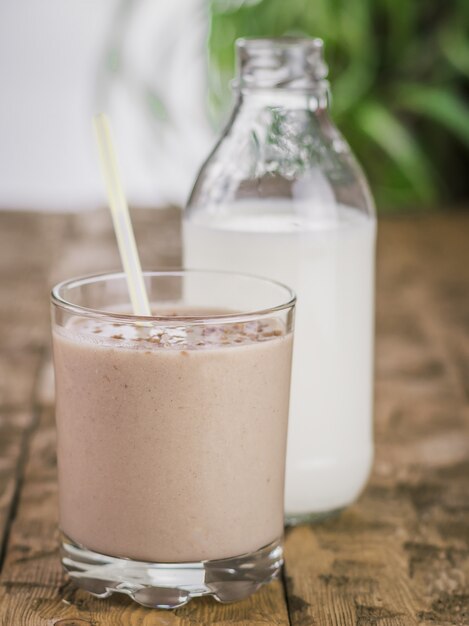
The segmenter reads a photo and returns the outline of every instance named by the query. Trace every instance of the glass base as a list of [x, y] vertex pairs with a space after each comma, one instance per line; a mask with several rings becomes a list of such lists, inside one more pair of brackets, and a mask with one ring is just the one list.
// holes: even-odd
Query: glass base
[[322, 512], [313, 512], [293, 514], [292, 512], [291, 514], [285, 513], [285, 526], [294, 526], [302, 524], [310, 524], [319, 523], [328, 519], [336, 517], [346, 508], [344, 507]]
[[258, 588], [274, 579], [279, 572], [283, 563], [283, 553], [281, 540], [276, 541], [252, 553], [226, 559], [183, 563], [156, 563], [106, 556], [78, 545], [62, 534], [61, 557], [63, 566], [76, 585], [97, 597], [106, 598], [115, 593], [122, 593], [129, 596], [138, 603], [146, 607], [171, 609], [179, 607], [187, 603], [191, 598], [208, 595], [223, 603], [234, 602], [245, 598], [255, 592]]

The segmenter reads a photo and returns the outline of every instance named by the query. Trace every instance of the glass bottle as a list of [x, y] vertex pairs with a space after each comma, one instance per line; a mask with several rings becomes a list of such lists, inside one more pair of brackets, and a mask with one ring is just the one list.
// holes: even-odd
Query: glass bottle
[[185, 266], [196, 268], [242, 271], [272, 278], [291, 286], [298, 296], [288, 439], [285, 505], [288, 524], [323, 518], [340, 510], [355, 501], [367, 481], [373, 458], [372, 408], [373, 394], [374, 281], [376, 221], [372, 197], [363, 172], [329, 115], [329, 86], [321, 39], [242, 39], [237, 42], [238, 71], [234, 85], [238, 99], [224, 133], [200, 171], [188, 203], [183, 226]]

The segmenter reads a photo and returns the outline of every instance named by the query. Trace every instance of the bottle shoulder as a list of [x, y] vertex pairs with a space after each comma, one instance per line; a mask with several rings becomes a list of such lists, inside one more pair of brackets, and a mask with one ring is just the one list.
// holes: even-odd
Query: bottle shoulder
[[187, 215], [203, 213], [208, 206], [212, 212], [225, 212], [228, 205], [232, 207], [241, 201], [257, 202], [270, 199], [291, 200], [291, 205], [312, 206], [322, 205], [331, 207], [341, 205], [351, 206], [369, 216], [374, 215], [373, 199], [365, 177], [347, 142], [326, 114], [319, 115], [309, 110], [281, 110], [277, 107], [268, 107], [261, 110], [244, 110], [234, 115], [230, 124], [202, 168], [197, 178], [187, 206]]

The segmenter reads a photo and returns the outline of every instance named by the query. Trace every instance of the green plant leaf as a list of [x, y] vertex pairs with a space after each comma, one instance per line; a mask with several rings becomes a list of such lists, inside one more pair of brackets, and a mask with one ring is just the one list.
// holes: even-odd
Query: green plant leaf
[[390, 159], [396, 164], [412, 186], [420, 200], [430, 203], [434, 201], [437, 194], [435, 179], [428, 160], [410, 133], [397, 117], [377, 102], [366, 102], [355, 112], [356, 120], [363, 132], [387, 154]]
[[463, 100], [447, 89], [421, 85], [413, 85], [398, 89], [397, 105], [422, 116], [428, 117], [435, 122], [444, 126], [458, 137], [469, 146], [469, 108]]
[[375, 76], [375, 69], [362, 63], [353, 63], [335, 79], [332, 84], [332, 104], [334, 115], [338, 119], [349, 111], [353, 106], [358, 105], [368, 91], [372, 87]]
[[416, 39], [421, 43], [416, 32], [417, 27], [416, 23], [419, 12], [419, 5], [415, 2], [396, 2], [396, 0], [381, 0], [382, 9], [383, 13], [386, 17], [387, 31], [387, 35], [382, 43], [386, 56], [390, 60], [395, 64], [401, 64], [406, 55], [409, 45]]
[[[234, 39], [238, 36], [258, 36], [305, 35], [322, 37], [325, 42], [325, 57], [330, 69], [333, 115], [369, 174], [382, 207], [426, 206], [461, 201], [469, 192], [469, 182], [465, 181], [465, 158], [468, 144], [467, 106], [462, 100], [469, 74], [469, 40], [466, 33], [469, 16], [469, 0], [453, 0], [449, 2], [414, 2], [408, 0], [257, 0], [207, 0], [211, 10], [209, 37], [211, 115], [218, 125], [231, 100], [227, 86], [234, 69]], [[425, 91], [431, 88], [440, 93]], [[408, 88], [419, 87], [417, 92]]]
[[469, 77], [469, 45], [466, 34], [462, 33], [460, 29], [452, 29], [448, 28], [443, 31], [440, 36], [440, 46], [443, 53], [455, 69]]

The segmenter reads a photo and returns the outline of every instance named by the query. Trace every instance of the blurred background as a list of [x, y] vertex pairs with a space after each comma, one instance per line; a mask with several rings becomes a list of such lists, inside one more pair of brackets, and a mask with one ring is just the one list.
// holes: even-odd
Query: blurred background
[[332, 92], [332, 115], [366, 170], [381, 212], [440, 210], [469, 205], [469, 1], [463, 0], [412, 2], [408, 0], [176, 0], [167, 3], [148, 0], [51, 0], [31, 3], [26, 0], [3, 0], [0, 4], [0, 208], [72, 211], [91, 209], [104, 203], [91, 128], [91, 115], [103, 109], [111, 115], [127, 191], [133, 206], [183, 205], [197, 171], [224, 124], [233, 101], [229, 84], [234, 72], [234, 40], [241, 36], [309, 35], [324, 38]]

